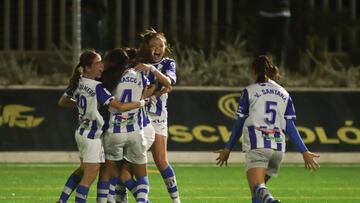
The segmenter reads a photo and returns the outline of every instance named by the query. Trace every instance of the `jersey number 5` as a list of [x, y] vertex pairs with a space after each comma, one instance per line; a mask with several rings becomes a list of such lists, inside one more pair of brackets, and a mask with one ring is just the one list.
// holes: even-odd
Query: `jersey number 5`
[[277, 102], [271, 101], [266, 101], [265, 106], [265, 113], [270, 116], [267, 118], [265, 118], [265, 122], [269, 124], [274, 124], [276, 120], [276, 112]]

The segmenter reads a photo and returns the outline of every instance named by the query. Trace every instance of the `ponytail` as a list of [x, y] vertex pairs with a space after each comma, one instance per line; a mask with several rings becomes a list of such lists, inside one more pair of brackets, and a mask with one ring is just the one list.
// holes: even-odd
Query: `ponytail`
[[84, 71], [82, 66], [80, 66], [80, 62], [75, 68], [71, 77], [69, 80], [69, 86], [68, 88], [73, 92], [74, 92], [78, 85], [79, 81], [80, 78], [83, 73], [83, 71]]
[[265, 82], [269, 79], [275, 80], [275, 81], [280, 79], [280, 76], [278, 67], [275, 66], [268, 57], [264, 55], [259, 55], [254, 61], [252, 65], [254, 71], [257, 75], [258, 76], [256, 81], [257, 83], [261, 83]]

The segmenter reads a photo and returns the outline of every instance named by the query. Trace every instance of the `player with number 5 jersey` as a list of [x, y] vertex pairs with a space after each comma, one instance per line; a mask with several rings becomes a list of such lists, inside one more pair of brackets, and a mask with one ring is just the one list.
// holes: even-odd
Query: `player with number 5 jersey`
[[289, 136], [291, 140], [302, 154], [306, 169], [316, 170], [319, 166], [314, 158], [319, 156], [309, 151], [304, 144], [294, 123], [296, 116], [293, 102], [288, 92], [281, 86], [274, 81], [280, 77], [278, 68], [274, 66], [268, 57], [261, 55], [254, 60], [252, 68], [252, 75], [255, 83], [246, 87], [243, 91], [239, 103], [237, 114], [237, 120], [233, 130], [231, 136], [224, 149], [215, 151], [219, 154], [217, 162], [221, 167], [225, 162], [226, 166], [231, 150], [238, 141], [241, 135], [243, 135], [243, 145], [242, 149], [246, 152], [245, 156], [246, 160], [245, 164], [248, 182], [252, 196], [252, 203], [280, 203], [280, 200], [274, 198], [265, 184], [269, 181], [270, 177], [277, 176], [285, 151], [286, 140], [285, 135]]

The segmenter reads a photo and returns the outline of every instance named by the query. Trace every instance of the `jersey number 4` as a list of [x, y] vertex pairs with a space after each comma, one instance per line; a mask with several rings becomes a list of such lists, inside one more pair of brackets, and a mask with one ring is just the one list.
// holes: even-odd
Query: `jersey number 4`
[[132, 90], [130, 89], [124, 89], [122, 95], [120, 99], [120, 102], [131, 102], [132, 100]]

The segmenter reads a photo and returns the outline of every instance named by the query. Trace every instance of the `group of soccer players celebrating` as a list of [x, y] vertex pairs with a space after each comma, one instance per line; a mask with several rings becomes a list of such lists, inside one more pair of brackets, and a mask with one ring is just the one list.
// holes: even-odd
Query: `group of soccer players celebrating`
[[[73, 191], [75, 191], [75, 203], [86, 203], [90, 186], [99, 175], [97, 186], [97, 203], [128, 203], [128, 191], [134, 196], [137, 202], [148, 203], [150, 190], [147, 169], [147, 151], [151, 150], [154, 161], [163, 178], [172, 203], [180, 203], [179, 195], [175, 173], [167, 158], [167, 138], [168, 134], [167, 119], [167, 98], [172, 86], [176, 81], [176, 64], [174, 60], [169, 58], [170, 52], [165, 35], [150, 29], [141, 34], [142, 40], [139, 49], [119, 48], [108, 51], [103, 60], [97, 52], [90, 50], [84, 51], [81, 55], [78, 64], [75, 68], [68, 87], [59, 100], [59, 105], [66, 107], [77, 107], [79, 115], [78, 126], [74, 134], [80, 155], [80, 166], [68, 177], [58, 202], [65, 203]], [[243, 149], [246, 153], [245, 167], [252, 198], [252, 203], [279, 203], [280, 201], [272, 196], [266, 185], [270, 178], [278, 174], [285, 151], [286, 135], [293, 141], [302, 154], [306, 168], [313, 170], [319, 169], [319, 164], [314, 160], [319, 156], [309, 151], [304, 144], [294, 123], [296, 116], [292, 100], [288, 92], [276, 82], [279, 77], [279, 70], [266, 55], [256, 57], [252, 65], [252, 75], [255, 83], [245, 88], [239, 101], [236, 122], [230, 138], [224, 149], [216, 151], [219, 155], [216, 162], [221, 166], [227, 162], [231, 151], [243, 133]]]
[[89, 188], [98, 176], [97, 191], [97, 203], [117, 202], [122, 203], [128, 202], [128, 191], [134, 196], [137, 202], [150, 202], [148, 197], [149, 191], [149, 182], [147, 172], [147, 151], [151, 150], [154, 161], [163, 178], [172, 203], [180, 203], [180, 200], [175, 173], [167, 158], [167, 115], [167, 98], [172, 86], [176, 81], [176, 62], [169, 57], [170, 53], [166, 38], [163, 33], [159, 33], [152, 29], [146, 31], [141, 35], [142, 41], [139, 49], [119, 48], [108, 51], [103, 60], [100, 54], [92, 50], [86, 50], [81, 55], [78, 64], [75, 68], [68, 87], [59, 100], [59, 105], [66, 107], [77, 107], [79, 115], [78, 125], [75, 133], [75, 137], [80, 156], [80, 166], [68, 177], [58, 202], [63, 203], [67, 202], [72, 192], [75, 191], [75, 203], [82, 203], [87, 201]]

